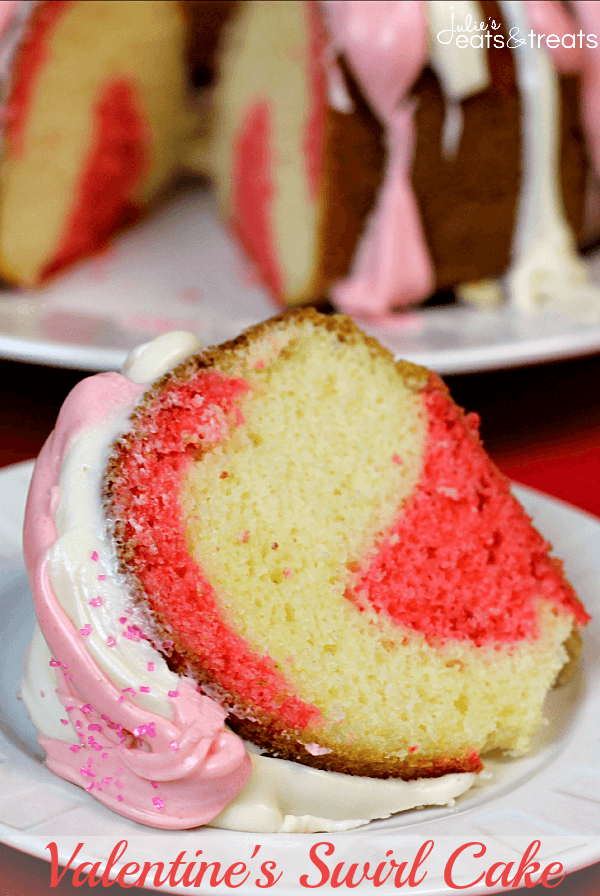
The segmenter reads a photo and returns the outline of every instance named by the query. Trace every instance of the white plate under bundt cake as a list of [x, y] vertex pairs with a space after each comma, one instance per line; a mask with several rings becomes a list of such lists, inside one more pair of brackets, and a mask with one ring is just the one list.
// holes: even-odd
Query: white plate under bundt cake
[[[102, 374], [84, 381], [70, 395], [37, 464], [28, 504], [24, 547], [41, 633], [35, 637], [23, 692], [51, 768], [125, 815], [161, 827], [188, 827], [231, 812], [269, 778], [270, 761], [323, 781], [323, 811], [290, 807], [288, 817], [311, 815], [313, 831], [347, 819], [379, 817], [409, 805], [446, 802], [469, 785], [488, 751], [523, 753], [540, 722], [544, 698], [577, 651], [578, 633], [588, 617], [556, 561], [480, 445], [476, 418], [457, 409], [438, 377], [422, 368], [398, 362], [345, 318], [303, 310], [273, 318], [219, 347], [203, 351], [189, 334], [164, 337], [134, 353], [122, 374]], [[373, 793], [386, 793], [386, 808], [367, 806], [361, 815], [333, 815], [331, 789], [350, 792], [368, 779]], [[55, 677], [56, 693], [40, 700], [34, 682], [41, 669]], [[282, 821], [272, 829], [304, 829]], [[399, 793], [414, 786], [412, 803]]]

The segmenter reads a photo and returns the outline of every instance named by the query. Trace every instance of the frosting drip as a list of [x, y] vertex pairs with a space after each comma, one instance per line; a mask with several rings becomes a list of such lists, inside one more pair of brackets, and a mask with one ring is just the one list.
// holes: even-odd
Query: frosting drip
[[[590, 283], [586, 269], [578, 254], [574, 235], [566, 219], [562, 199], [559, 168], [559, 88], [558, 75], [548, 52], [526, 39], [515, 48], [515, 64], [521, 97], [523, 144], [523, 176], [513, 240], [512, 261], [507, 277], [510, 296], [516, 307], [526, 314], [535, 313], [546, 304], [568, 308], [579, 316], [595, 319], [600, 313], [600, 291]], [[522, 35], [529, 31], [529, 5], [521, 2], [501, 0], [500, 7], [509, 27], [516, 28]], [[564, 31], [563, 21], [555, 21], [556, 13], [545, 23], [539, 6], [533, 4], [533, 22], [538, 28], [555, 24]], [[564, 66], [563, 54], [558, 54], [557, 61]]]
[[[91, 655], [88, 642], [93, 630], [90, 622], [78, 630], [59, 604], [50, 578], [48, 560], [57, 542], [54, 514], [61, 471], [71, 448], [86, 429], [129, 411], [143, 389], [118, 374], [105, 374], [80, 382], [64, 404], [55, 430], [40, 453], [29, 494], [24, 535], [24, 551], [37, 615], [58, 671], [58, 694], [75, 728], [85, 738], [80, 745], [42, 736], [40, 742], [47, 754], [48, 767], [75, 783], [95, 786], [93, 795], [131, 819], [164, 828], [184, 828], [203, 824], [215, 817], [244, 785], [251, 772], [250, 762], [240, 738], [223, 729], [224, 713], [212, 700], [198, 693], [194, 682], [173, 678], [177, 682], [170, 694], [171, 720], [138, 705], [125, 691], [136, 693], [136, 688], [119, 688]], [[120, 790], [112, 780], [102, 787], [102, 781], [109, 778], [121, 781]], [[69, 513], [62, 516], [69, 525]]]
[[418, 301], [432, 291], [434, 284], [433, 266], [427, 250], [416, 201], [410, 181], [414, 136], [414, 105], [407, 96], [427, 58], [428, 31], [423, 2], [406, 3], [387, 0], [359, 0], [349, 3], [338, 0], [325, 0], [323, 4], [335, 51], [345, 55], [375, 113], [386, 127], [387, 156], [382, 188], [357, 250], [349, 277], [336, 284], [332, 292], [336, 305], [346, 313], [382, 315], [392, 306]]

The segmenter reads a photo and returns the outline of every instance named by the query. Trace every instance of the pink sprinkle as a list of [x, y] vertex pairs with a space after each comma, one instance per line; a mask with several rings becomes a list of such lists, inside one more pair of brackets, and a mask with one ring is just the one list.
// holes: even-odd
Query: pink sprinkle
[[94, 773], [88, 768], [85, 767], [81, 767], [80, 772], [82, 776], [92, 777], [96, 777]]
[[88, 623], [80, 630], [80, 634], [84, 637], [88, 637], [91, 633], [92, 629], [91, 625]]
[[61, 718], [60, 720], [61, 724], [66, 725], [70, 724], [69, 723], [67, 719], [65, 719]]
[[121, 689], [122, 694], [123, 693], [129, 693], [133, 695], [136, 693], [134, 689], [130, 687], [128, 687]]
[[72, 676], [71, 673], [67, 672], [65, 672], [64, 675], [65, 680], [68, 681], [72, 680]]
[[171, 698], [175, 698], [179, 696], [179, 691], [175, 690], [176, 691], [168, 691], [168, 696]]
[[201, 294], [197, 288], [191, 287], [185, 287], [180, 290], [179, 294], [182, 301], [190, 303], [195, 303], [199, 301]]
[[119, 802], [122, 802], [123, 800], [123, 796], [119, 794], [117, 797], [117, 801]]
[[101, 597], [99, 596], [96, 597], [89, 601], [90, 605], [94, 607], [98, 607], [102, 606], [103, 602]]
[[107, 647], [111, 648], [115, 646], [116, 646], [116, 641], [114, 637], [110, 635], [107, 641]]
[[403, 461], [401, 457], [396, 453], [395, 452], [392, 456], [392, 461], [396, 464], [400, 466], [403, 465]]
[[95, 723], [93, 724], [88, 725], [88, 729], [89, 731], [93, 731], [102, 732], [102, 728], [103, 727], [98, 724]]
[[153, 672], [154, 670], [154, 663], [152, 662], [148, 662], [148, 671]]
[[73, 745], [68, 749], [73, 752], [77, 752], [81, 750], [81, 746], [79, 745]]
[[119, 623], [124, 625], [126, 623], [127, 619], [127, 617], [120, 617], [118, 621], [119, 621]]
[[75, 725], [76, 728], [79, 729], [82, 727], [82, 724], [80, 720], [76, 720]]
[[163, 800], [159, 797], [155, 797], [152, 801], [155, 807], [160, 810], [164, 808], [164, 804]]
[[289, 568], [287, 567], [283, 569], [283, 574], [285, 578], [289, 578], [293, 576], [293, 571]]
[[158, 789], [159, 784], [155, 781], [151, 781], [151, 784], [154, 789]]
[[85, 788], [85, 791], [89, 793], [93, 788], [93, 782], [89, 782], [91, 783]]
[[98, 579], [99, 581], [103, 581], [106, 579], [106, 575], [104, 574], [100, 574], [102, 575], [98, 575]]
[[106, 722], [108, 722], [110, 721], [109, 717], [105, 714], [102, 714], [100, 718]]
[[91, 560], [95, 562], [98, 561], [99, 557], [99, 555], [97, 551], [94, 551], [91, 556]]
[[82, 713], [87, 714], [93, 711], [93, 709], [92, 705], [88, 703], [88, 704], [83, 705], [81, 709]]
[[65, 710], [68, 712], [69, 712], [75, 708], [71, 705], [69, 706], [65, 706]]
[[118, 699], [119, 704], [120, 703], [123, 703], [125, 700], [125, 698], [122, 694]]
[[53, 658], [52, 658], [49, 663], [50, 666], [53, 667], [60, 667], [61, 665], [61, 663]]
[[104, 761], [105, 760], [108, 758], [108, 753], [104, 752], [101, 757]]
[[173, 751], [178, 751], [179, 749], [179, 743], [176, 741], [172, 741], [171, 743], [170, 741], [170, 746]]
[[239, 542], [243, 543], [247, 543], [249, 539], [250, 534], [250, 530], [244, 530], [237, 533], [236, 538]]
[[155, 724], [156, 723], [150, 723], [146, 726], [147, 730], [147, 734], [152, 738], [156, 737]]
[[146, 686], [140, 686], [138, 690], [142, 693], [150, 693], [150, 687]]
[[66, 671], [68, 668], [68, 666], [65, 662], [62, 666], [63, 671]]

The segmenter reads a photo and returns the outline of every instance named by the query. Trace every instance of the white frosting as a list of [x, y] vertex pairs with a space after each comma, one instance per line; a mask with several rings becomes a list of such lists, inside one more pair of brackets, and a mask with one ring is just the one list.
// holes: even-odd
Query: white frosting
[[[141, 707], [171, 720], [172, 714], [168, 692], [177, 690], [178, 676], [171, 672], [159, 652], [136, 632], [146, 629], [142, 612], [134, 610], [126, 585], [118, 572], [115, 552], [109, 537], [101, 499], [102, 477], [112, 443], [126, 430], [128, 414], [87, 429], [71, 446], [62, 470], [55, 502], [56, 540], [47, 559], [51, 582], [59, 603], [79, 630], [87, 630], [86, 645], [90, 655], [119, 688], [134, 688], [130, 699]], [[465, 773], [409, 782], [397, 780], [375, 780], [310, 769], [298, 764], [252, 754], [253, 772], [248, 784], [212, 824], [219, 827], [259, 832], [344, 830], [390, 814], [423, 805], [448, 805], [474, 783], [477, 775]], [[56, 683], [49, 650], [38, 628], [28, 655], [22, 695], [39, 733], [70, 742], [78, 742], [73, 727], [60, 721], [66, 714], [55, 693]], [[163, 374], [173, 361], [180, 361], [200, 345], [192, 334], [179, 333], [160, 338], [137, 349], [127, 359], [124, 370], [135, 383], [150, 382]]]
[[[454, 39], [445, 40], [443, 32], [448, 30], [448, 23], [452, 14], [454, 27], [465, 32], [469, 23], [482, 23], [485, 19], [480, 4], [471, 0], [456, 0], [451, 4], [437, 0], [427, 0], [426, 4], [430, 35], [429, 63], [436, 74], [440, 83], [445, 101], [445, 116], [442, 137], [442, 147], [444, 155], [453, 157], [457, 153], [463, 129], [462, 101], [487, 89], [491, 83], [486, 48], [470, 42], [467, 47], [459, 48]], [[442, 40], [438, 40], [438, 35], [442, 35]]]
[[514, 52], [516, 73], [522, 108], [523, 171], [512, 250], [512, 263], [507, 278], [511, 300], [519, 310], [527, 314], [534, 314], [547, 304], [562, 306], [579, 316], [591, 320], [600, 319], [600, 291], [590, 283], [586, 268], [578, 255], [576, 243], [563, 209], [559, 161], [559, 82], [554, 66], [547, 51], [526, 39], [529, 27], [524, 3], [519, 0], [500, 0], [500, 7], [509, 31], [516, 29]]
[[149, 342], [141, 345], [131, 351], [125, 361], [121, 373], [133, 382], [141, 384], [151, 382], [159, 377], [190, 355], [201, 350], [202, 346], [200, 340], [193, 334], [183, 331], [174, 331], [164, 334]]
[[492, 84], [487, 59], [487, 48], [471, 42], [465, 47], [458, 47], [455, 39], [445, 39], [443, 32], [449, 29], [450, 16], [453, 15], [454, 29], [466, 34], [469, 23], [476, 25], [486, 20], [480, 4], [471, 0], [455, 0], [451, 3], [427, 0], [427, 13], [430, 35], [429, 62], [438, 77], [445, 97], [450, 103], [459, 103], [469, 97], [484, 91]]

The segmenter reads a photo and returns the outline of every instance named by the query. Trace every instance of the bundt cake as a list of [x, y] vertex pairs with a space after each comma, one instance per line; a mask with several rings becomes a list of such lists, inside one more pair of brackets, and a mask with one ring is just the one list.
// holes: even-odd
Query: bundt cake
[[[192, 101], [191, 82], [195, 70], [210, 76], [213, 48], [209, 37], [217, 34], [222, 4], [149, 0], [126, 2], [119, 0], [53, 0], [46, 2], [16, 4], [2, 35], [2, 97], [4, 105], [2, 159], [0, 173], [0, 274], [10, 283], [34, 285], [64, 266], [103, 247], [114, 230], [133, 221], [158, 198], [180, 170], [198, 125], [198, 112]], [[197, 9], [205, 4], [210, 28], [202, 41], [197, 38]]]
[[[588, 616], [541, 538], [478, 442], [476, 416], [462, 414], [435, 373], [394, 358], [346, 318], [305, 309], [285, 313], [216, 348], [200, 351], [195, 338], [177, 333], [144, 347], [129, 360], [123, 375], [102, 374], [82, 382], [70, 396], [35, 469], [25, 525], [25, 554], [42, 634], [31, 651], [24, 695], [51, 768], [131, 818], [167, 827], [198, 825], [223, 810], [250, 774], [249, 758], [233, 731], [247, 742], [255, 770], [247, 788], [256, 787], [258, 763], [285, 761], [300, 774], [324, 776], [316, 792], [350, 793], [367, 776], [371, 790], [359, 815], [331, 814], [348, 809], [291, 809], [283, 815], [318, 817], [308, 825], [389, 814], [401, 788], [417, 787], [412, 805], [449, 800], [438, 793], [427, 800], [418, 787], [467, 787], [487, 751], [524, 752], [541, 720], [543, 699], [569, 660]], [[389, 795], [385, 811], [367, 806], [379, 787]], [[39, 697], [41, 667], [56, 678]]]
[[549, 300], [575, 303], [575, 293], [598, 305], [577, 255], [576, 240], [597, 231], [598, 221], [584, 223], [586, 183], [600, 171], [598, 147], [598, 52], [576, 34], [600, 34], [600, 13], [597, 4], [548, 2], [342, 2], [241, 2], [221, 37], [220, 72], [215, 91], [215, 121], [209, 158], [222, 213], [243, 245], [260, 278], [277, 300], [292, 306], [328, 296], [339, 311], [375, 317], [449, 289], [480, 303], [500, 296], [499, 276], [507, 274], [505, 285], [519, 309], [530, 312]]

